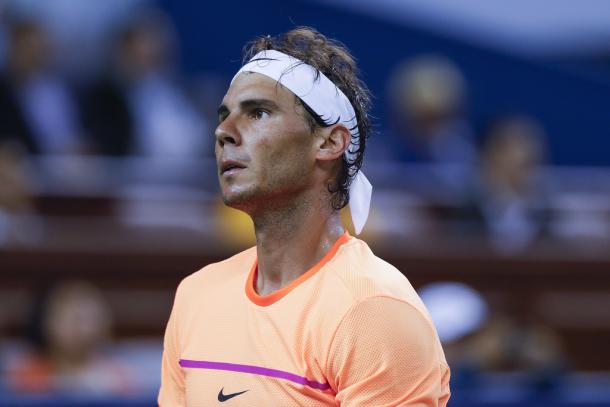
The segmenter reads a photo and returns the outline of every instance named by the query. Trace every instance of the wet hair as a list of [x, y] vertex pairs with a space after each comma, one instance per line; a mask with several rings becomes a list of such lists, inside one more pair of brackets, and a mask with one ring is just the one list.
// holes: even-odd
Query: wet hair
[[[359, 73], [354, 58], [343, 44], [328, 38], [314, 29], [307, 27], [299, 27], [279, 35], [259, 37], [246, 45], [243, 55], [244, 63], [263, 50], [275, 50], [292, 56], [315, 68], [318, 74], [322, 73], [329, 79], [346, 95], [354, 109], [358, 127], [351, 130], [351, 144], [355, 145], [349, 150], [354, 153], [352, 160], [342, 155], [342, 165], [335, 183], [328, 185], [328, 189], [332, 196], [332, 204], [334, 209], [341, 209], [349, 203], [349, 188], [355, 175], [361, 168], [367, 139], [371, 131], [371, 125], [369, 116], [370, 102], [370, 93], [367, 87], [359, 78]], [[329, 127], [336, 123], [327, 123], [303, 101], [297, 97], [297, 101], [307, 111], [306, 118], [311, 128], [312, 132], [321, 127]]]

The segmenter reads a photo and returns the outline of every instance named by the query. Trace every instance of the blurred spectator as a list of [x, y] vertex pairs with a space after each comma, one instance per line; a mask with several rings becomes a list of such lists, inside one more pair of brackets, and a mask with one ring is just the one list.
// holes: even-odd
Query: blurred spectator
[[487, 372], [527, 372], [528, 376], [527, 388], [531, 391], [541, 394], [556, 390], [561, 384], [561, 380], [568, 366], [564, 353], [562, 341], [558, 333], [542, 322], [533, 320], [521, 321], [507, 316], [496, 310], [485, 324], [476, 332], [453, 345], [451, 350], [454, 360], [455, 372], [465, 372], [465, 376], [455, 382], [457, 386], [469, 387], [477, 384], [477, 374]]
[[528, 372], [532, 375], [529, 384], [531, 390], [544, 392], [552, 389], [559, 383], [559, 379], [567, 364], [565, 359], [561, 340], [557, 333], [543, 323], [536, 320], [532, 310], [520, 320], [506, 316], [498, 307], [492, 307], [478, 291], [464, 284], [455, 282], [437, 282], [425, 286], [418, 290], [436, 326], [445, 351], [448, 362], [452, 368], [452, 388], [457, 389], [476, 387], [479, 374], [487, 372], [506, 372], [511, 371]]
[[484, 326], [462, 346], [462, 357], [468, 358], [468, 363], [472, 363], [485, 371], [521, 371], [542, 372], [559, 369], [564, 366], [562, 345], [560, 339], [554, 331], [543, 323], [531, 321], [521, 322], [500, 314], [492, 316]]
[[548, 211], [547, 192], [540, 173], [540, 168], [546, 158], [545, 134], [540, 124], [533, 119], [522, 116], [507, 116], [496, 120], [489, 126], [483, 138], [481, 171], [474, 197], [476, 209], [485, 231], [494, 247], [500, 251], [509, 252], [524, 249], [533, 241], [547, 232], [548, 226]]
[[6, 142], [0, 144], [0, 213], [4, 212], [15, 214], [21, 214], [33, 212], [33, 205], [30, 198], [31, 184], [25, 165], [25, 161], [23, 147], [16, 143]]
[[35, 346], [34, 351], [13, 358], [9, 363], [7, 381], [9, 389], [17, 393], [104, 395], [127, 395], [130, 391], [129, 376], [121, 365], [104, 354], [105, 347], [109, 344], [112, 328], [112, 320], [109, 309], [99, 290], [89, 284], [82, 282], [70, 282], [58, 285], [40, 300], [32, 319], [30, 338]]
[[403, 146], [399, 159], [434, 164], [438, 165], [438, 181], [458, 195], [470, 183], [477, 157], [472, 129], [465, 117], [466, 82], [462, 74], [455, 65], [444, 57], [432, 55], [415, 58], [401, 66], [390, 83], [394, 126]]
[[4, 12], [1, 7], [5, 4], [5, 14], [22, 18], [29, 18], [41, 22], [54, 39], [54, 52], [57, 68], [74, 82], [91, 79], [95, 74], [99, 74], [108, 50], [109, 41], [113, 28], [136, 8], [154, 0], [112, 0], [96, 1], [66, 0], [40, 1], [36, 0], [12, 0], [0, 2], [0, 13]]
[[0, 140], [14, 140], [24, 145], [30, 153], [51, 154], [59, 154], [76, 153], [82, 150], [83, 146], [78, 112], [72, 96], [67, 86], [59, 75], [53, 70], [53, 51], [50, 38], [39, 23], [33, 20], [19, 20], [13, 22], [9, 30], [7, 67], [0, 75]]
[[0, 141], [0, 246], [9, 243], [36, 241], [40, 237], [41, 226], [34, 216], [35, 206], [31, 195], [32, 187], [31, 175], [27, 166], [25, 151], [22, 145], [15, 142]]
[[110, 72], [86, 93], [84, 102], [86, 107], [85, 122], [101, 153], [111, 155], [124, 155], [131, 154], [158, 157], [176, 156], [180, 157], [200, 155], [205, 147], [203, 120], [183, 90], [175, 71], [175, 41], [173, 29], [167, 17], [159, 12], [150, 11], [136, 14], [118, 37], [115, 47], [115, 56]]

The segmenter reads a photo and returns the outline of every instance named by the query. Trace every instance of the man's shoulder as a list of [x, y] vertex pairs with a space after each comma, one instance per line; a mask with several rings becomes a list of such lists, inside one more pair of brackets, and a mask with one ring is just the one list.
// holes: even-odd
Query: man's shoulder
[[206, 265], [206, 266], [184, 278], [181, 282], [178, 288], [178, 292], [188, 292], [194, 290], [198, 290], [203, 285], [208, 286], [217, 282], [227, 282], [234, 278], [238, 278], [247, 275], [252, 267], [256, 258], [256, 247], [251, 247], [224, 260]]
[[[432, 321], [426, 308], [416, 291], [407, 278], [408, 270], [400, 270], [375, 254], [363, 240], [353, 239], [347, 247], [341, 262], [337, 264], [330, 276], [335, 279], [332, 289], [336, 299], [343, 299], [345, 314], [357, 318], [363, 315], [375, 315], [376, 310], [383, 312], [400, 309], [404, 317], [411, 315], [415, 318], [423, 318], [428, 326], [433, 326]], [[341, 291], [337, 290], [337, 285], [342, 286]]]
[[376, 255], [365, 242], [354, 237], [347, 247], [339, 267], [335, 268], [333, 275], [337, 277], [340, 283], [356, 302], [372, 297], [386, 296], [419, 305], [420, 301], [417, 294], [405, 274], [389, 263]]

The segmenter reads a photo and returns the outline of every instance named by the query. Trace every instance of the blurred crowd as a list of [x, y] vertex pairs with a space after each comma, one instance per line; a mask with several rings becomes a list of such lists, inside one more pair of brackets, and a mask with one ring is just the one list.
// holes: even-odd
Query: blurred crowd
[[[27, 202], [28, 181], [27, 157], [132, 157], [154, 160], [196, 161], [212, 158], [216, 103], [221, 99], [221, 85], [201, 86], [182, 72], [179, 65], [177, 33], [169, 17], [157, 9], [134, 6], [108, 25], [96, 58], [90, 49], [82, 49], [83, 55], [98, 62], [93, 69], [59, 51], [78, 42], [66, 42], [41, 15], [7, 8], [2, 15], [4, 55], [0, 69], [0, 177], [7, 180], [0, 188], [0, 206], [3, 212], [21, 213], [32, 208]], [[427, 185], [424, 191], [414, 191], [427, 208], [416, 215], [441, 226], [442, 230], [457, 235], [488, 236], [490, 245], [501, 251], [520, 251], [541, 237], [553, 236], [555, 230], [567, 231], [550, 222], [552, 207], [549, 197], [549, 183], [541, 170], [551, 163], [547, 154], [547, 134], [536, 118], [520, 112], [498, 112], [484, 123], [472, 124], [468, 112], [468, 84], [460, 70], [453, 62], [439, 55], [409, 56], [388, 81], [390, 113], [386, 124], [370, 143], [367, 162], [383, 171], [389, 163], [406, 164], [398, 170], [407, 174], [383, 175], [391, 182], [405, 175]], [[610, 237], [607, 208], [599, 214], [602, 225], [594, 230], [595, 237]], [[88, 44], [84, 39], [81, 48], [71, 48], [72, 55]]]
[[[222, 94], [218, 84], [202, 88], [180, 70], [176, 29], [167, 15], [136, 2], [107, 2], [117, 9], [110, 24], [99, 24], [97, 42], [88, 37], [80, 40], [88, 46], [66, 56], [64, 49], [80, 42], [48, 22], [49, 16], [21, 7], [0, 9], [0, 244], [35, 240], [37, 225], [31, 218], [39, 210], [32, 197], [32, 191], [41, 191], [30, 160], [36, 157], [108, 157], [191, 160], [211, 159], [216, 105]], [[607, 203], [586, 222], [572, 228], [559, 221], [545, 170], [552, 163], [547, 151], [548, 135], [536, 118], [522, 112], [499, 112], [484, 123], [471, 123], [468, 110], [468, 83], [456, 64], [440, 55], [411, 55], [387, 82], [391, 117], [370, 145], [368, 163], [391, 182], [407, 174], [387, 175], [389, 167], [414, 171], [408, 175], [428, 187], [402, 190], [373, 202], [370, 239], [384, 233], [405, 233], [399, 214], [384, 230], [383, 208], [416, 201], [410, 208], [425, 227], [416, 230], [434, 236], [476, 237], [498, 253], [518, 254], [542, 239], [570, 236], [610, 239], [610, 207]], [[131, 370], [106, 351], [112, 343], [112, 315], [99, 289], [86, 282], [70, 281], [48, 287], [35, 298], [27, 328], [27, 345], [2, 357], [2, 387], [14, 392], [39, 393], [63, 392], [127, 396], [138, 390]], [[447, 283], [422, 288], [422, 297], [432, 312], [450, 362], [463, 380], [455, 385], [473, 386], [480, 371], [534, 370], [537, 374], [535, 389], [550, 389], [570, 362], [563, 359], [561, 338], [537, 319], [514, 320], [470, 287]], [[218, 212], [235, 239], [240, 239], [251, 226], [235, 213]], [[190, 175], [216, 179], [215, 173]]]
[[29, 154], [81, 154], [169, 156], [200, 156], [208, 146], [204, 145], [205, 120], [194, 98], [188, 91], [175, 68], [174, 47], [175, 39], [171, 24], [164, 15], [156, 11], [146, 11], [131, 16], [112, 33], [112, 41], [105, 56], [105, 68], [90, 77], [71, 77], [59, 67], [54, 48], [53, 38], [42, 22], [30, 17], [14, 17], [8, 21], [6, 29], [6, 58], [0, 81], [0, 136], [3, 144], [15, 142]]
[[467, 115], [467, 83], [457, 66], [449, 60], [439, 55], [424, 55], [411, 58], [397, 68], [395, 76], [389, 81], [392, 112], [392, 126], [386, 137], [391, 140], [392, 159], [397, 161], [423, 163], [430, 169], [431, 182], [437, 190], [435, 194], [453, 207], [451, 211], [436, 215], [446, 220], [457, 220], [448, 230], [462, 236], [488, 236], [491, 245], [503, 252], [522, 249], [546, 233], [546, 219], [549, 208], [545, 201], [548, 197], [541, 175], [541, 168], [547, 164], [546, 135], [543, 127], [536, 119], [525, 114], [499, 112], [476, 130]]

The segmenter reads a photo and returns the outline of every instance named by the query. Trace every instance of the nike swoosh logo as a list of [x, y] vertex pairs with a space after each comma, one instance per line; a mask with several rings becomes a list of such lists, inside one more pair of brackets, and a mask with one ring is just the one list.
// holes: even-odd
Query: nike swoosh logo
[[224, 402], [230, 399], [240, 395], [248, 391], [248, 390], [243, 391], [229, 394], [223, 394], [224, 388], [225, 387], [223, 387], [218, 394], [218, 401], [220, 402]]

